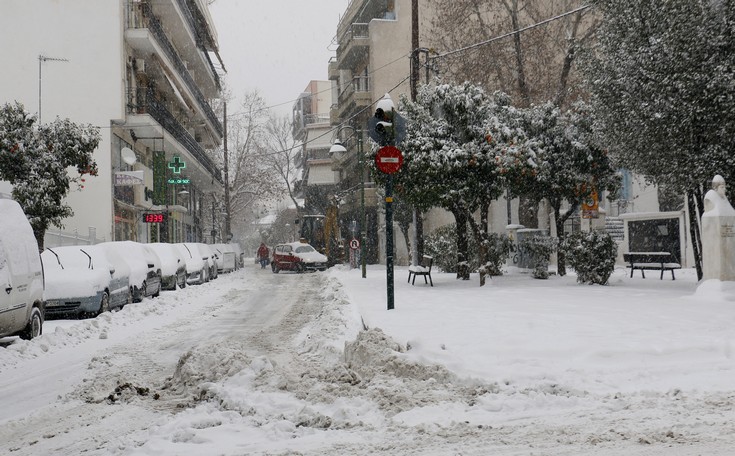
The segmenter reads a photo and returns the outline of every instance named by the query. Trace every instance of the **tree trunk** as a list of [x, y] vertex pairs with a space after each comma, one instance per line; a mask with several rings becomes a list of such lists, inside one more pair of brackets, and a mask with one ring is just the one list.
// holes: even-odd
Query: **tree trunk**
[[[529, 107], [531, 98], [529, 88], [527, 84], [525, 72], [525, 65], [523, 55], [523, 50], [520, 33], [515, 33], [513, 37], [516, 65], [518, 90], [520, 94], [522, 107]], [[512, 30], [519, 30], [520, 27], [518, 13], [519, 15], [518, 0], [504, 0], [504, 4], [511, 18]]]
[[457, 279], [468, 280], [470, 277], [469, 266], [467, 262], [469, 258], [468, 247], [467, 229], [468, 219], [466, 212], [461, 208], [454, 208], [452, 212], [455, 218], [457, 229]]
[[488, 241], [487, 231], [482, 226], [482, 222], [479, 224], [475, 221], [473, 217], [469, 217], [468, 220], [477, 244], [478, 246], [478, 262], [480, 266], [479, 270], [480, 282], [481, 287], [485, 285], [485, 279], [487, 275], [487, 271], [486, 267], [488, 255]]
[[699, 228], [700, 217], [695, 207], [695, 192], [690, 190], [687, 194], [687, 199], [689, 214], [690, 234], [692, 241], [693, 254], [698, 278], [699, 281], [703, 278], [701, 244], [701, 238]]

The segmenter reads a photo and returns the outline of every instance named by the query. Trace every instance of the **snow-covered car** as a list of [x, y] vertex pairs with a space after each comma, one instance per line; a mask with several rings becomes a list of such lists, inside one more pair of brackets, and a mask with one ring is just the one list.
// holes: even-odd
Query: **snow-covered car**
[[211, 280], [216, 279], [218, 275], [217, 269], [217, 265], [218, 259], [213, 251], [208, 244], [201, 243], [187, 243], [185, 244], [193, 250], [191, 251], [197, 251], [204, 261], [206, 262], [208, 270], [208, 281]]
[[297, 272], [312, 271], [323, 271], [327, 269], [327, 257], [319, 252], [307, 243], [301, 242], [294, 242], [290, 243], [277, 245], [273, 250], [271, 265], [272, 270], [275, 274], [282, 270], [288, 270]]
[[178, 243], [173, 245], [185, 258], [187, 278], [186, 277], [187, 284], [194, 285], [202, 284], [209, 281], [209, 265], [205, 258], [203, 258], [198, 248], [190, 243]]
[[211, 247], [218, 257], [217, 261], [218, 273], [225, 273], [233, 271], [238, 268], [237, 261], [237, 255], [232, 244], [222, 244], [213, 244]]
[[155, 297], [159, 296], [161, 288], [161, 274], [160, 261], [155, 253], [143, 244], [132, 241], [113, 241], [98, 244], [99, 247], [109, 252], [115, 253], [126, 262], [130, 271], [130, 285], [133, 296], [133, 302], [140, 302], [145, 297]]
[[0, 270], [0, 286], [4, 293], [0, 293], [0, 337], [18, 335], [25, 340], [41, 335], [44, 318], [44, 281], [43, 270], [38, 251], [38, 246], [31, 227], [20, 205], [14, 200], [0, 199]]
[[113, 252], [108, 252], [96, 245], [89, 246], [64, 246], [45, 249], [41, 255], [46, 281], [44, 296], [46, 301], [46, 316], [60, 315], [95, 316], [114, 308], [121, 307], [132, 302], [132, 291], [129, 285], [129, 267]]
[[186, 285], [187, 276], [186, 263], [186, 258], [173, 244], [167, 243], [152, 243], [145, 246], [154, 251], [159, 258], [161, 267], [161, 285], [163, 290], [174, 290], [178, 287], [183, 289]]

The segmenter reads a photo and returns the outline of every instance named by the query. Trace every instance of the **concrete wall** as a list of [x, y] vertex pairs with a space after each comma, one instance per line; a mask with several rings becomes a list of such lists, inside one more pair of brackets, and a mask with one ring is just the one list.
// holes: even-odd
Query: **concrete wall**
[[70, 192], [68, 200], [76, 215], [65, 221], [66, 231], [86, 233], [94, 226], [99, 238], [111, 239], [112, 220], [110, 120], [124, 118], [124, 109], [123, 4], [123, 0], [2, 0], [0, 19], [0, 41], [4, 44], [0, 50], [4, 64], [0, 76], [0, 103], [21, 102], [29, 113], [38, 113], [39, 89], [39, 55], [55, 58], [63, 58], [69, 61], [47, 61], [41, 63], [41, 121], [48, 122], [59, 116], [77, 123], [90, 124], [101, 127], [102, 141], [94, 156], [100, 171], [99, 176], [86, 179], [84, 190]]

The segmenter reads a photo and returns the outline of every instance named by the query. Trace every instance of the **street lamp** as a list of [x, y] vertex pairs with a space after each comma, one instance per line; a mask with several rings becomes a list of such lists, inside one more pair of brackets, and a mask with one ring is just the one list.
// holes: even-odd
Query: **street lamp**
[[[361, 216], [359, 238], [361, 265], [362, 278], [366, 278], [366, 265], [365, 242], [366, 235], [365, 231], [366, 227], [365, 214], [365, 191], [363, 145], [362, 132], [361, 128], [356, 128], [349, 125], [344, 125], [336, 129], [335, 136], [339, 136], [340, 132], [345, 129], [351, 129], [357, 141], [358, 168], [359, 170], [361, 186]], [[329, 151], [330, 155], [347, 152], [347, 150], [337, 138]]]

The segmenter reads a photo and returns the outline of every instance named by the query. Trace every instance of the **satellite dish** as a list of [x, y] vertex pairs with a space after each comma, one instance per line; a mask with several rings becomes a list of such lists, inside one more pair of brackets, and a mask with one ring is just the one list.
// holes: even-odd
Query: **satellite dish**
[[132, 166], [132, 165], [136, 163], [137, 159], [137, 158], [133, 150], [127, 147], [125, 147], [121, 149], [121, 157], [123, 161], [127, 164]]

